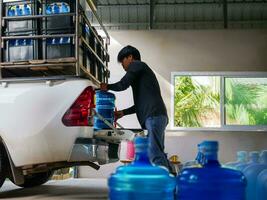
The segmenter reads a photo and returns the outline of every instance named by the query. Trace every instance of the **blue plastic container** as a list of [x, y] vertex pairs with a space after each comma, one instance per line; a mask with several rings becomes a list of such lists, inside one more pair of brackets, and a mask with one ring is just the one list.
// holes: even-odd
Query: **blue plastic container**
[[[103, 116], [106, 120], [112, 124], [114, 123], [114, 118], [115, 100], [115, 96], [113, 93], [101, 91], [97, 91], [96, 94], [96, 112]], [[97, 129], [110, 129], [105, 123], [96, 116], [94, 118], [94, 128]]]
[[26, 15], [31, 15], [31, 8], [28, 4], [24, 4], [23, 10], [22, 11], [22, 15], [28, 16]]
[[204, 159], [203, 160], [203, 168], [190, 168], [184, 169], [181, 173], [177, 178], [177, 200], [241, 200], [245, 200], [246, 180], [242, 172], [235, 170], [227, 168], [222, 168], [219, 163], [217, 157], [218, 146], [218, 142], [214, 141], [205, 141], [200, 144], [203, 148]]
[[60, 12], [60, 7], [62, 6], [60, 6], [56, 3], [55, 2], [52, 6], [52, 13], [55, 14], [59, 14]]
[[266, 200], [267, 198], [267, 169], [264, 170], [259, 174], [257, 178], [256, 191], [256, 200]]
[[14, 7], [10, 7], [8, 10], [8, 16], [15, 16], [15, 11]]
[[243, 171], [244, 174], [247, 179], [248, 183], [247, 189], [246, 192], [246, 199], [248, 200], [252, 200], [256, 199], [256, 190], [257, 178], [260, 173], [264, 170], [267, 169], [267, 151], [263, 151], [261, 154], [261, 158], [260, 158], [262, 162], [260, 163], [254, 163], [246, 167]]
[[201, 145], [199, 143], [198, 146], [198, 150], [197, 155], [195, 159], [196, 160], [191, 160], [184, 163], [183, 165], [183, 169], [188, 168], [196, 167], [200, 167], [202, 166], [203, 158], [204, 160], [203, 153], [203, 149]]
[[69, 13], [70, 11], [70, 7], [67, 3], [63, 2], [61, 6], [61, 13]]
[[176, 185], [174, 176], [169, 174], [168, 170], [162, 167], [155, 166], [151, 164], [149, 160], [148, 153], [148, 138], [138, 137], [135, 140], [135, 159], [133, 163], [127, 166], [118, 167], [115, 173], [111, 175], [108, 181], [109, 191], [109, 199], [112, 200], [173, 200], [174, 198], [175, 185]]
[[239, 165], [246, 164], [247, 162], [247, 152], [245, 151], [238, 151], [236, 156], [237, 158], [238, 159], [234, 162], [229, 162], [224, 165], [224, 166], [229, 168], [236, 169], [236, 166]]
[[21, 16], [22, 14], [22, 10], [19, 5], [16, 5], [15, 14], [15, 16]]
[[259, 153], [258, 151], [253, 151], [249, 153], [249, 162], [241, 164], [236, 165], [235, 168], [238, 170], [242, 171], [247, 167], [251, 165], [259, 163], [259, 156], [260, 158]]

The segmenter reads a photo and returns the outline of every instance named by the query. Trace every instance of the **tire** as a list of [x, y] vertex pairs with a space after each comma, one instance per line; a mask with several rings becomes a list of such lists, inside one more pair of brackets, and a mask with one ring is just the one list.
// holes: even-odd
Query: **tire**
[[25, 182], [23, 184], [19, 185], [16, 184], [17, 186], [25, 188], [29, 188], [39, 186], [45, 183], [50, 179], [53, 174], [52, 170], [47, 172], [37, 173], [36, 174], [28, 175], [23, 178], [25, 178]]
[[0, 188], [1, 188], [4, 182], [8, 175], [8, 163], [6, 154], [4, 149], [2, 145], [0, 147]]

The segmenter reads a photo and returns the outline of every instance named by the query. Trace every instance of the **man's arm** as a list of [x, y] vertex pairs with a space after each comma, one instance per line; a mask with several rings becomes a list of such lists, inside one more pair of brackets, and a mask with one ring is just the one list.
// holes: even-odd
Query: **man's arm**
[[134, 104], [132, 107], [122, 110], [123, 111], [123, 115], [128, 115], [136, 113], [136, 108]]
[[108, 84], [107, 86], [107, 90], [118, 91], [122, 91], [127, 89], [136, 79], [139, 75], [143, 68], [142, 66], [134, 62], [130, 64], [127, 72], [123, 78], [118, 82], [113, 84]]

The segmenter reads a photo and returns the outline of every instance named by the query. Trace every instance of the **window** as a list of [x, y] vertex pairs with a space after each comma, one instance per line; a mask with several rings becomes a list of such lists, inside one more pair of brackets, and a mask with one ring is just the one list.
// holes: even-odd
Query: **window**
[[172, 118], [171, 122], [173, 128], [193, 129], [240, 130], [267, 130], [267, 73], [254, 73], [250, 72], [236, 73], [215, 73], [192, 72], [188, 73], [173, 73], [172, 76], [173, 89], [172, 108]]
[[225, 78], [225, 99], [226, 125], [267, 125], [267, 78]]

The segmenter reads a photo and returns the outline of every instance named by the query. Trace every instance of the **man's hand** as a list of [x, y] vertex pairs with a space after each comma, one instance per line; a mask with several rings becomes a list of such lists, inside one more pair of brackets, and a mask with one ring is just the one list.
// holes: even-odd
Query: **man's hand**
[[105, 83], [101, 83], [100, 86], [100, 90], [103, 91], [107, 91], [108, 90], [107, 86], [109, 85]]
[[116, 121], [117, 120], [123, 117], [124, 115], [123, 111], [115, 111], [114, 113]]

